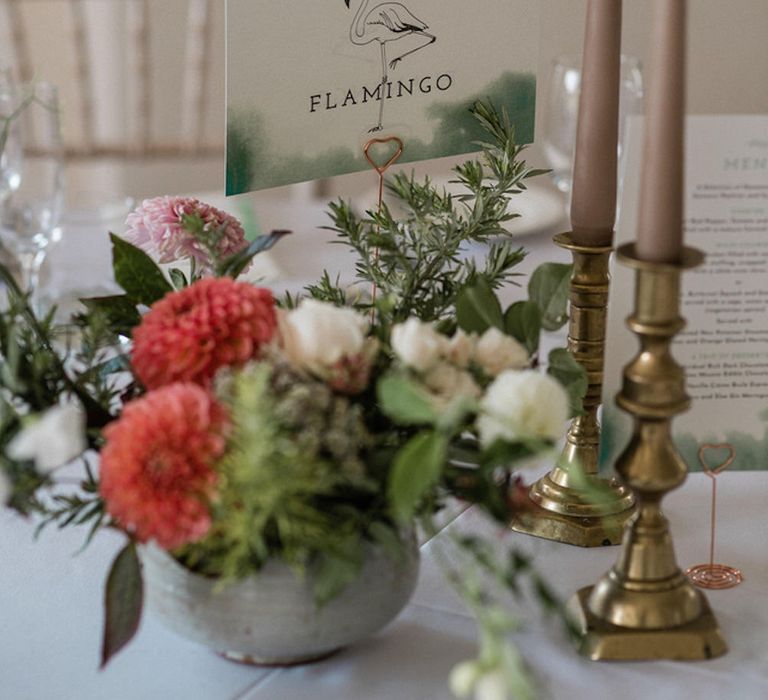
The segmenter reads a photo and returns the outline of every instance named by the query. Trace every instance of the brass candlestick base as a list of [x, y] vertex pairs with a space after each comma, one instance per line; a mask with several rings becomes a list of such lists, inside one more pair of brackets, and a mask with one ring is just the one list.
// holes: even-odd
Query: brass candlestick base
[[[513, 519], [511, 528], [518, 532], [574, 545], [589, 547], [619, 544], [625, 524], [632, 512], [634, 499], [630, 491], [622, 487], [614, 480], [610, 481], [598, 478], [598, 457], [600, 434], [597, 412], [602, 399], [602, 389], [608, 293], [610, 280], [609, 272], [610, 246], [590, 247], [575, 244], [570, 233], [555, 236], [555, 243], [572, 252], [574, 267], [571, 283], [570, 316], [568, 347], [575, 358], [588, 372], [589, 384], [584, 403], [585, 414], [574, 419], [567, 434], [565, 447], [556, 466], [530, 488], [531, 509]], [[595, 488], [586, 488], [585, 480]]]
[[635, 418], [634, 433], [628, 446], [617, 462], [616, 469], [621, 479], [637, 495], [638, 509], [625, 530], [622, 550], [614, 567], [593, 587], [582, 589], [570, 603], [582, 631], [581, 652], [595, 660], [663, 659], [684, 660], [712, 658], [726, 653], [726, 645], [704, 596], [686, 577], [676, 563], [668, 522], [661, 510], [661, 499], [670, 491], [680, 486], [686, 478], [686, 466], [673, 444], [670, 427], [672, 417], [687, 410], [690, 402], [685, 390], [685, 373], [670, 354], [671, 341], [685, 324], [679, 313], [680, 281], [681, 271], [699, 265], [704, 258], [697, 250], [685, 249], [681, 265], [647, 263], [636, 258], [633, 244], [620, 248], [619, 260], [637, 271], [635, 311], [628, 321], [629, 328], [639, 337], [641, 348], [634, 360], [625, 368], [623, 388], [617, 399], [619, 406]]

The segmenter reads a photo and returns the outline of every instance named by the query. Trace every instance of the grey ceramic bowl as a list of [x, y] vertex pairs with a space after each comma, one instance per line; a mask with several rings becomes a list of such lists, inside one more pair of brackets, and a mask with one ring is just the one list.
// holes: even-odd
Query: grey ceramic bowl
[[263, 665], [293, 665], [317, 660], [375, 633], [396, 617], [409, 600], [415, 588], [419, 567], [419, 552], [415, 538], [411, 537], [412, 544], [404, 561], [394, 562], [379, 548], [370, 545], [360, 576], [337, 597], [318, 610], [313, 600], [311, 580], [301, 580], [280, 561], [269, 561], [259, 574], [240, 582], [219, 586], [216, 581], [192, 573], [155, 545], [146, 546], [140, 549], [148, 607], [167, 626], [183, 636], [208, 647], [232, 660]]

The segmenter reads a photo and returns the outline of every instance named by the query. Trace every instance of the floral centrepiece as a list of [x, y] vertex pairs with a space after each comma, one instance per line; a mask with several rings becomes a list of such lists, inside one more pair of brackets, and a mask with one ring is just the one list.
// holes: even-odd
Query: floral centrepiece
[[[359, 218], [343, 201], [330, 205], [334, 231], [357, 256], [358, 289], [350, 289], [326, 275], [299, 295], [276, 300], [268, 289], [235, 280], [256, 253], [269, 248], [284, 232], [275, 232], [242, 247], [238, 228], [201, 203], [163, 198], [146, 203], [127, 221], [129, 242], [113, 236], [113, 269], [124, 294], [85, 300], [85, 311], [73, 319], [83, 343], [64, 357], [53, 341], [58, 331], [50, 318], [38, 319], [1, 265], [0, 274], [12, 289], [10, 309], [0, 313], [0, 352], [9, 362], [0, 377], [0, 406], [3, 410], [0, 494], [17, 510], [55, 524], [87, 526], [89, 539], [105, 526], [121, 530], [127, 538], [107, 580], [104, 663], [136, 633], [143, 597], [138, 544], [162, 548], [175, 567], [223, 586], [255, 577], [276, 560], [310, 582], [316, 605], [326, 605], [360, 576], [367, 552], [375, 545], [395, 561], [413, 548], [414, 525], [434, 535], [436, 515], [457, 500], [473, 504], [503, 529], [516, 511], [525, 508], [524, 486], [515, 469], [552, 450], [570, 414], [578, 412], [586, 384], [583, 371], [563, 348], [541, 357], [540, 335], [565, 323], [567, 265], [545, 264], [530, 278], [528, 297], [503, 308], [497, 292], [512, 281], [525, 252], [502, 240], [510, 196], [525, 189], [525, 179], [536, 174], [521, 161], [510, 123], [487, 106], [476, 105], [475, 114], [498, 145], [485, 147], [483, 162], [471, 161], [456, 168], [457, 177], [472, 195], [458, 199], [401, 174], [388, 185], [407, 213], [396, 220], [387, 207]], [[447, 574], [482, 627], [479, 659], [454, 678], [457, 693], [483, 692], [494, 683], [509, 691], [529, 687], [519, 658], [508, 640], [515, 624], [480, 574], [514, 585], [528, 575], [546, 608], [563, 609], [524, 556], [513, 550], [505, 561], [496, 561], [481, 538], [446, 535], [463, 567]], [[75, 455], [41, 456], [27, 447], [36, 441], [28, 414], [43, 413], [69, 401], [77, 403], [85, 426], [77, 449], [85, 448], [83, 479], [77, 492], [61, 493], [56, 468]], [[178, 254], [193, 261], [191, 276], [157, 266]], [[488, 246], [481, 262], [462, 254], [468, 242]]]

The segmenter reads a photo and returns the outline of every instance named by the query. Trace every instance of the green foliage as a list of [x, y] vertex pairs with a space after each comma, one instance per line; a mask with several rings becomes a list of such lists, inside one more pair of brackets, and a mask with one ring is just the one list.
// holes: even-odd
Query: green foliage
[[186, 276], [183, 271], [177, 268], [173, 268], [169, 270], [169, 275], [171, 282], [176, 290], [181, 290], [189, 286], [189, 282]]
[[223, 261], [217, 267], [217, 275], [237, 278], [244, 270], [257, 254], [270, 250], [282, 237], [291, 233], [291, 231], [285, 230], [276, 230], [266, 235], [260, 236], [250, 243], [246, 248]]
[[542, 326], [542, 316], [538, 306], [533, 301], [522, 301], [512, 304], [506, 311], [504, 317], [504, 329], [507, 334], [512, 336], [525, 347], [531, 357], [537, 355], [539, 349]]
[[557, 348], [550, 353], [548, 361], [548, 373], [560, 382], [568, 392], [571, 416], [583, 415], [583, 402], [588, 386], [588, 376], [584, 369], [565, 348]]
[[[368, 288], [374, 283], [378, 290], [377, 310], [383, 337], [387, 328], [414, 315], [426, 321], [450, 320], [460, 292], [483, 281], [492, 290], [515, 279], [514, 269], [524, 258], [524, 251], [498, 239], [509, 235], [503, 225], [518, 216], [509, 212], [509, 197], [525, 189], [525, 180], [537, 174], [519, 158], [524, 147], [516, 145], [513, 129], [506, 114], [499, 114], [491, 106], [477, 102], [472, 110], [475, 120], [497, 143], [483, 143], [483, 161], [469, 161], [454, 168], [456, 179], [468, 192], [457, 197], [435, 188], [429, 179], [418, 183], [413, 176], [398, 174], [386, 184], [406, 214], [397, 219], [386, 205], [380, 212], [369, 212], [361, 220], [343, 200], [331, 205], [332, 229], [341, 241], [357, 254], [357, 278]], [[309, 287], [310, 295], [330, 302], [347, 296], [326, 278], [323, 283]], [[473, 260], [462, 256], [462, 250], [467, 243], [487, 243], [489, 248], [482, 268]], [[354, 304], [363, 311], [370, 310], [371, 301], [362, 297]]]
[[177, 554], [182, 563], [192, 569], [224, 580], [242, 578], [258, 570], [269, 557], [278, 557], [300, 573], [311, 565], [316, 580], [316, 599], [321, 605], [359, 572], [370, 523], [387, 520], [381, 492], [383, 487], [367, 474], [362, 452], [370, 442], [358, 405], [331, 392], [325, 384], [298, 376], [288, 369], [263, 363], [250, 366], [223, 381], [220, 397], [229, 406], [233, 429], [226, 454], [216, 467], [220, 477], [218, 499], [214, 505], [212, 530], [203, 541], [182, 548]]
[[399, 452], [391, 470], [388, 488], [388, 497], [395, 519], [402, 523], [408, 523], [413, 517], [420, 502], [439, 481], [445, 467], [448, 444], [448, 438], [440, 432], [425, 431], [412, 438]]
[[113, 253], [113, 268], [116, 280], [125, 292], [128, 298], [136, 304], [151, 305], [173, 290], [158, 266], [145, 252], [114, 234], [110, 234]]
[[143, 584], [140, 565], [134, 542], [129, 542], [120, 552], [114, 560], [109, 573], [105, 589], [105, 621], [101, 660], [101, 668], [105, 667], [112, 657], [122, 649], [134, 636], [138, 629], [143, 606]]
[[433, 400], [423, 388], [402, 374], [388, 374], [379, 381], [377, 387], [377, 393], [380, 410], [399, 425], [429, 425], [435, 423], [438, 418]]
[[529, 285], [529, 296], [531, 301], [535, 303], [541, 312], [542, 326], [545, 330], [551, 331], [560, 329], [568, 321], [567, 307], [572, 269], [572, 264], [546, 263], [537, 268], [532, 276]]
[[476, 333], [480, 335], [492, 327], [503, 329], [503, 315], [500, 303], [493, 289], [485, 278], [479, 277], [471, 284], [466, 285], [459, 293], [456, 302], [456, 315], [458, 326], [468, 333]]
[[124, 335], [130, 337], [134, 328], [140, 323], [141, 317], [137, 309], [136, 303], [126, 294], [112, 296], [83, 299], [82, 302], [88, 311], [94, 312], [92, 318], [102, 318], [108, 325], [112, 332], [116, 335]]

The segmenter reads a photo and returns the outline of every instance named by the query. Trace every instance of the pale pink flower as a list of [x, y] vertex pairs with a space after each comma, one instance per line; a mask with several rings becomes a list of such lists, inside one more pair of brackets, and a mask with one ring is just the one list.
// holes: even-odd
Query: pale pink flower
[[[200, 270], [210, 271], [216, 262], [225, 259], [248, 246], [242, 225], [236, 218], [212, 206], [193, 198], [164, 196], [145, 200], [138, 208], [127, 216], [125, 239], [148, 254], [160, 263], [169, 263], [192, 257]], [[185, 217], [191, 217], [199, 222], [197, 226], [185, 225]]]

